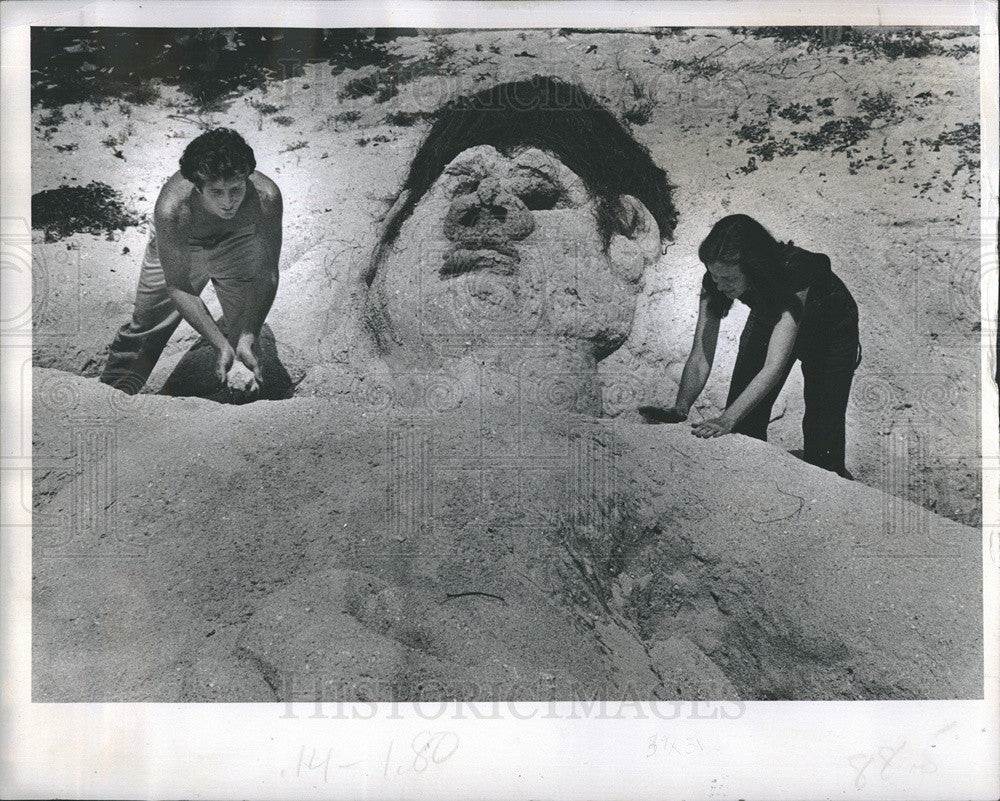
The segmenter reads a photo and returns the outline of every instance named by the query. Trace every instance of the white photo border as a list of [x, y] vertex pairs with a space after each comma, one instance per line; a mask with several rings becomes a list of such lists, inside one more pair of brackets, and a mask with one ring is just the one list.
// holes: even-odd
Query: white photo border
[[[567, 704], [502, 704], [499, 718], [491, 705], [336, 704], [36, 704], [30, 702], [31, 571], [30, 514], [20, 500], [30, 495], [31, 345], [5, 342], [2, 349], [3, 501], [0, 576], [2, 600], [2, 769], [0, 797], [422, 798], [857, 798], [996, 798], [1000, 792], [1000, 738], [998, 561], [1000, 557], [1000, 445], [993, 334], [998, 289], [996, 272], [982, 272], [982, 344], [983, 518], [985, 699], [981, 701], [792, 702], [609, 704], [589, 717]], [[6, 2], [0, 5], [2, 72], [0, 159], [3, 219], [30, 220], [30, 166], [29, 25], [208, 27], [212, 26], [522, 28], [764, 25], [972, 25], [980, 28], [983, 263], [996, 263], [998, 147], [997, 8], [993, 2], [912, 2], [576, 2], [500, 3], [478, 2], [127, 2]], [[397, 771], [400, 751], [413, 760], [413, 746], [431, 737], [450, 754], [424, 771]], [[3, 270], [3, 294], [25, 292], [23, 278]]]

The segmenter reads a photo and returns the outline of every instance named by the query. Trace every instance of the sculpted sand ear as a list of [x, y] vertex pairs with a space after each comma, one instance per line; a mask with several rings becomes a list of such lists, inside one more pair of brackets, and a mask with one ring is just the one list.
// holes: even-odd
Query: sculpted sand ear
[[623, 194], [619, 198], [619, 205], [616, 221], [617, 232], [613, 235], [609, 244], [608, 253], [613, 268], [629, 281], [637, 282], [641, 279], [643, 271], [661, 255], [661, 237], [659, 227], [652, 215], [644, 204], [632, 195]]

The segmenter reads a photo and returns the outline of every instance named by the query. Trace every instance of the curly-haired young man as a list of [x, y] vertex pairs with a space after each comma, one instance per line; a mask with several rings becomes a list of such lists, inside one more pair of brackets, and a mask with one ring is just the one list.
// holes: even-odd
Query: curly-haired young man
[[[145, 385], [170, 336], [183, 318], [217, 349], [216, 378], [243, 392], [253, 394], [261, 381], [259, 333], [273, 302], [278, 284], [278, 265], [282, 241], [282, 196], [276, 184], [257, 170], [253, 150], [237, 132], [223, 127], [206, 132], [189, 143], [180, 160], [180, 169], [164, 185], [155, 204], [154, 220], [141, 268], [132, 319], [118, 330], [100, 380], [132, 395]], [[224, 315], [226, 334], [222, 332], [199, 296], [211, 279]]]

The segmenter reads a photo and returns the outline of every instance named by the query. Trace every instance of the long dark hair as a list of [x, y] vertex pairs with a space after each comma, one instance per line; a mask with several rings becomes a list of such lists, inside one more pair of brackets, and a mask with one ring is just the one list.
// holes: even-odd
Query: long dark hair
[[[672, 188], [663, 169], [657, 167], [647, 149], [635, 140], [613, 115], [580, 86], [537, 75], [529, 79], [501, 84], [448, 102], [437, 112], [435, 122], [415, 155], [401, 191], [409, 190], [409, 195], [385, 226], [372, 263], [392, 244], [409, 215], [446, 166], [463, 150], [486, 143], [505, 153], [521, 146], [533, 146], [550, 151], [581, 178], [598, 202], [598, 226], [607, 246], [617, 210], [617, 198], [622, 194], [631, 194], [643, 202], [658, 224], [661, 236], [671, 240], [678, 216], [672, 201]], [[370, 272], [365, 278], [369, 284], [374, 277]]]
[[[774, 311], [788, 309], [797, 321], [803, 312], [802, 304], [783, 279], [781, 270], [785, 257], [785, 244], [775, 239], [759, 222], [747, 215], [735, 214], [723, 218], [717, 222], [699, 247], [698, 255], [703, 264], [718, 263], [737, 264], [747, 277], [753, 291], [757, 292], [761, 300]], [[720, 316], [726, 316], [734, 301], [720, 291], [711, 275], [707, 273], [703, 283], [703, 295], [708, 297], [710, 311]]]

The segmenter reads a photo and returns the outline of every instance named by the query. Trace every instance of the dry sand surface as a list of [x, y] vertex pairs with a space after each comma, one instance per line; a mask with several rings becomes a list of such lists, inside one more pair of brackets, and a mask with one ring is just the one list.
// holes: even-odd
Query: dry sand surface
[[[978, 79], [977, 37], [941, 31], [941, 54], [893, 59], [851, 46], [815, 48], [718, 29], [687, 29], [664, 34], [486, 30], [400, 38], [387, 46], [408, 78], [393, 97], [339, 97], [349, 80], [374, 74], [371, 67], [332, 75], [325, 64], [205, 110], [168, 86], [150, 104], [76, 104], [34, 111], [33, 192], [102, 180], [144, 219], [187, 143], [205, 128], [224, 125], [241, 130], [284, 193], [285, 221], [279, 292], [268, 321], [296, 389], [293, 399], [239, 406], [155, 396], [197, 335], [182, 324], [143, 394], [131, 399], [96, 382], [108, 344], [130, 310], [146, 234], [142, 223], [104, 237], [80, 232], [50, 243], [35, 231], [34, 386], [35, 527], [34, 697], [46, 700], [270, 700], [329, 682], [357, 697], [566, 697], [576, 692], [666, 698], [845, 698], [978, 697], [981, 693], [979, 344]], [[375, 221], [391, 203], [434, 110], [447, 98], [534, 73], [580, 83], [625, 120], [676, 185], [677, 241], [644, 275], [632, 331], [622, 347], [600, 363], [604, 417], [549, 413], [534, 418], [527, 446], [523, 419], [498, 412], [494, 431], [556, 460], [535, 477], [458, 470], [483, 444], [482, 420], [445, 402], [414, 409], [385, 394], [386, 372], [361, 324], [358, 275], [374, 244]], [[634, 410], [645, 402], [671, 405], [692, 335], [701, 275], [696, 248], [715, 220], [736, 211], [754, 215], [778, 237], [826, 254], [859, 303], [864, 354], [848, 411], [847, 462], [854, 484], [809, 466], [787, 453], [801, 448], [802, 386], [797, 368], [776, 406], [769, 445], [734, 436], [705, 443], [680, 426], [643, 426]], [[737, 307], [724, 322], [716, 369], [693, 415], [714, 416], [723, 404], [745, 310]], [[431, 489], [393, 471], [422, 448], [453, 468], [437, 479], [434, 516], [412, 499]], [[66, 548], [67, 519], [86, 537], [111, 520], [114, 531], [94, 544], [107, 559], [42, 558]], [[105, 509], [81, 506], [81, 452], [104, 464]], [[615, 478], [573, 489], [575, 452]], [[418, 532], [391, 524], [400, 507]]]

